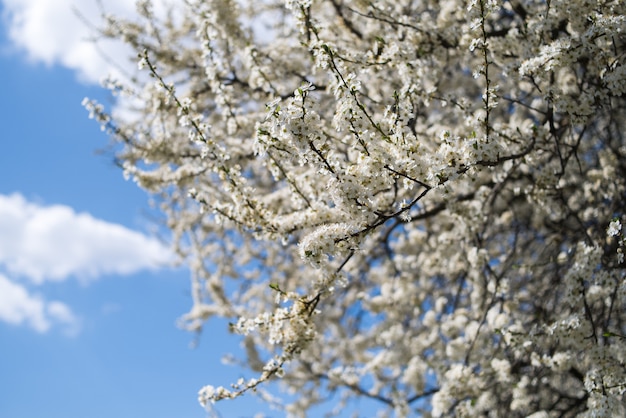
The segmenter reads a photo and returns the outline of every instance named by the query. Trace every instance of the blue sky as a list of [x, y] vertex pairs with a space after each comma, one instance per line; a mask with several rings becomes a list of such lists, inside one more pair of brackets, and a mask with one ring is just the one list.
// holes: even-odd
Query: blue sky
[[[133, 183], [125, 181], [109, 156], [95, 153], [107, 145], [106, 137], [80, 104], [85, 96], [107, 103], [110, 99], [97, 83], [103, 72], [112, 71], [85, 40], [86, 28], [70, 10], [74, 2], [88, 18], [96, 11], [95, 2], [64, 0], [0, 0], [2, 19], [0, 34], [1, 124], [0, 195], [0, 417], [14, 418], [49, 417], [77, 418], [198, 417], [211, 416], [197, 404], [197, 392], [204, 384], [227, 385], [239, 378], [242, 372], [220, 364], [221, 355], [238, 350], [238, 340], [228, 336], [223, 323], [212, 322], [199, 339], [199, 347], [190, 348], [195, 336], [176, 327], [176, 320], [191, 308], [187, 270], [162, 267], [171, 255], [151, 231], [154, 226], [149, 219], [148, 196]], [[217, 405], [222, 417], [251, 417], [264, 408], [253, 398]], [[131, 1], [103, 0], [114, 12], [129, 13]], [[110, 46], [109, 54], [126, 53], [120, 46]]]

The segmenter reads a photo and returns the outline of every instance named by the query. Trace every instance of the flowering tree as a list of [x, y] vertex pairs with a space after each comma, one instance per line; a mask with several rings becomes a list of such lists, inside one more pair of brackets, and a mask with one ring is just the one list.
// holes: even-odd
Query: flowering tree
[[125, 112], [114, 118], [90, 100], [85, 104], [122, 147], [117, 155], [126, 175], [158, 197], [178, 253], [191, 266], [194, 303], [182, 323], [196, 331], [212, 316], [230, 319], [230, 330], [241, 335], [250, 379], [200, 390], [201, 404], [254, 392], [268, 397], [263, 382], [274, 380], [293, 394], [280, 404], [290, 416], [304, 416], [310, 407], [330, 401], [335, 412], [356, 398], [367, 398], [379, 405], [381, 413], [399, 416], [623, 416], [626, 385], [626, 292], [623, 225], [626, 196], [626, 3], [620, 0], [440, 0], [316, 0], [212, 1], [188, 0], [164, 13], [154, 13], [149, 1], [140, 1], [135, 21], [107, 16], [103, 36], [124, 40], [139, 52], [140, 75], [128, 82], [108, 82]]

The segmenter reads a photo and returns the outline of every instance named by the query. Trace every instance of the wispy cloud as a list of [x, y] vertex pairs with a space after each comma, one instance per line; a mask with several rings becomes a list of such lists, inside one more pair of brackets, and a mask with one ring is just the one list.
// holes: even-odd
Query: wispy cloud
[[120, 225], [97, 219], [87, 213], [76, 213], [72, 208], [62, 205], [42, 205], [29, 202], [21, 194], [0, 195], [0, 321], [18, 325], [27, 325], [39, 332], [45, 332], [55, 323], [74, 333], [78, 327], [76, 316], [68, 306], [58, 301], [46, 301], [44, 297], [28, 289], [46, 282], [60, 282], [74, 277], [84, 281], [93, 280], [102, 276], [128, 274], [147, 269], [157, 269], [172, 263], [172, 253], [158, 240]]
[[0, 250], [0, 267], [12, 275], [24, 277], [37, 284], [47, 281], [63, 281], [72, 276], [82, 279], [91, 279], [108, 274], [128, 274], [145, 269], [154, 269], [168, 264], [172, 259], [171, 253], [160, 241], [120, 225], [99, 220], [86, 213], [76, 213], [71, 207], [60, 205], [43, 206], [26, 201], [24, 197], [18, 194], [0, 196]]
[[76, 71], [81, 79], [86, 82], [97, 83], [104, 77], [110, 74], [117, 76], [123, 75], [117, 64], [126, 64], [126, 58], [132, 56], [132, 52], [120, 42], [108, 41], [100, 41], [94, 45], [94, 28], [88, 25], [100, 25], [103, 11], [117, 15], [130, 16], [135, 10], [134, 1], [118, 0], [0, 0], [4, 6], [4, 14], [3, 18], [11, 42], [20, 49], [25, 51], [31, 60], [51, 65], [58, 64]]
[[30, 294], [26, 287], [12, 281], [0, 273], [0, 320], [13, 325], [26, 325], [38, 332], [42, 333], [46, 332], [51, 328], [53, 324], [62, 326], [65, 332], [71, 335], [77, 333], [79, 329], [79, 321], [69, 307], [63, 303], [58, 301], [46, 301], [42, 296]]

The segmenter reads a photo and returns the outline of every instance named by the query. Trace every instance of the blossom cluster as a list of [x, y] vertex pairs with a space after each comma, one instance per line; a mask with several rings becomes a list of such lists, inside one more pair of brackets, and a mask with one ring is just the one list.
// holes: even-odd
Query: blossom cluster
[[626, 285], [624, 220], [626, 203], [626, 3], [615, 0], [492, 1], [488, 0], [397, 1], [273, 0], [262, 1], [196, 0], [175, 7], [162, 17], [145, 11], [132, 21], [108, 17], [102, 35], [128, 42], [139, 52], [139, 72], [130, 82], [107, 81], [127, 115], [110, 115], [97, 103], [85, 101], [86, 108], [120, 146], [117, 157], [128, 176], [155, 195], [175, 248], [192, 272], [193, 306], [180, 324], [196, 332], [212, 317], [222, 317], [245, 346], [241, 358], [252, 376], [228, 387], [208, 385], [198, 395], [203, 404], [257, 392], [268, 381], [279, 380], [285, 392], [299, 395], [271, 400], [289, 416], [305, 416], [310, 409], [327, 407], [330, 414], [354, 407], [361, 398], [387, 416], [623, 416], [626, 387]]

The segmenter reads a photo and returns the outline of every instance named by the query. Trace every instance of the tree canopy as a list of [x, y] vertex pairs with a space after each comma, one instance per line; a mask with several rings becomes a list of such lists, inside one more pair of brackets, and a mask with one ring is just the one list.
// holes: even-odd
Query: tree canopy
[[[626, 203], [626, 2], [619, 0], [357, 0], [185, 0], [157, 13], [149, 1], [139, 1], [135, 19], [106, 16], [100, 35], [129, 43], [137, 52], [140, 72], [128, 80], [106, 81], [119, 97], [113, 116], [89, 99], [84, 103], [120, 147], [116, 157], [129, 177], [157, 197], [175, 248], [192, 272], [193, 304], [182, 325], [197, 332], [212, 317], [226, 318], [232, 332], [241, 334], [249, 376], [237, 382], [211, 382], [198, 393], [202, 404], [256, 392], [291, 416], [304, 416], [316, 404], [330, 404], [331, 412], [364, 397], [379, 405], [379, 413], [399, 416], [623, 416], [626, 385], [626, 292], [623, 227]], [[280, 393], [266, 393], [266, 381], [276, 381], [291, 395], [280, 401]]]

